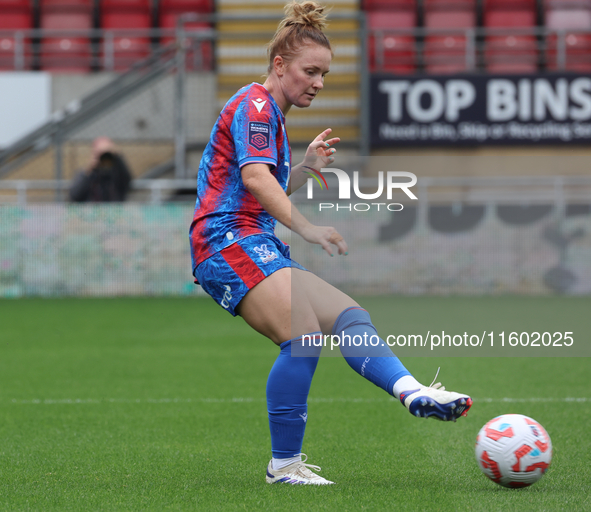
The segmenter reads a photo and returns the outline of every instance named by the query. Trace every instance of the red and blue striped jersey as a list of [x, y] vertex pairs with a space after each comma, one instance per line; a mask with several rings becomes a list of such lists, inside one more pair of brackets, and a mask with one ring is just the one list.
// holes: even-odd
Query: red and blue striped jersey
[[272, 168], [271, 172], [285, 191], [289, 181], [291, 154], [285, 127], [285, 117], [267, 90], [259, 83], [253, 83], [239, 90], [227, 103], [217, 119], [200, 163], [197, 180], [197, 200], [190, 232], [193, 269], [204, 260], [238, 240], [254, 234], [274, 232], [277, 221], [266, 212], [255, 198], [243, 185], [240, 168], [249, 163], [268, 163]]

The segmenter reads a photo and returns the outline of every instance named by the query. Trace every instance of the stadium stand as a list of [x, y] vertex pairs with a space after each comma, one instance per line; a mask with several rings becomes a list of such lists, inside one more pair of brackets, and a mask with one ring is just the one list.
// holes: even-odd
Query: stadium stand
[[[591, 0], [420, 0], [363, 0], [359, 3], [366, 13], [369, 32], [367, 45], [369, 70], [406, 74], [418, 72], [437, 73], [452, 73], [482, 69], [489, 72], [533, 72], [541, 69], [589, 72], [591, 68]], [[0, 0], [0, 70], [37, 69], [52, 71], [87, 72], [91, 70], [126, 70], [136, 61], [150, 54], [156, 46], [170, 43], [179, 18], [185, 12], [206, 14], [216, 12], [255, 15], [282, 14], [284, 2], [277, 0], [254, 2], [247, 0], [92, 0]], [[214, 70], [218, 64], [244, 67], [253, 64], [251, 57], [266, 43], [266, 35], [271, 34], [275, 23], [263, 20], [248, 23], [224, 21], [214, 28], [222, 28], [216, 56], [213, 39], [188, 38], [191, 44], [187, 51], [187, 69], [193, 71]], [[359, 8], [356, 0], [337, 0], [332, 12], [354, 11]], [[215, 26], [206, 19], [184, 24], [187, 31], [211, 30]], [[236, 36], [237, 27], [249, 34], [237, 44], [226, 41]], [[330, 29], [337, 31], [351, 23], [333, 19]], [[49, 31], [40, 37], [28, 31], [36, 28]], [[244, 57], [231, 56], [235, 45]], [[101, 33], [84, 33], [95, 28], [105, 31]], [[224, 81], [239, 82], [221, 73]], [[349, 60], [356, 51], [348, 48]], [[151, 29], [164, 31], [159, 34]]]
[[[23, 29], [25, 30], [33, 28], [33, 8], [31, 0], [0, 0], [0, 31]], [[30, 69], [32, 53], [31, 50], [31, 42], [29, 38], [24, 38], [22, 42], [23, 46], [22, 53], [22, 62], [18, 63], [15, 62], [15, 53], [17, 42], [12, 34], [0, 35], [0, 70], [26, 69]]]
[[[83, 32], [93, 27], [93, 0], [40, 0], [40, 28], [57, 32], [55, 36], [48, 36], [43, 38], [41, 44], [40, 64], [42, 69], [52, 71], [85, 72], [91, 69], [91, 40]], [[80, 35], [60, 35], [58, 31], [68, 31], [73, 29], [81, 31]]]

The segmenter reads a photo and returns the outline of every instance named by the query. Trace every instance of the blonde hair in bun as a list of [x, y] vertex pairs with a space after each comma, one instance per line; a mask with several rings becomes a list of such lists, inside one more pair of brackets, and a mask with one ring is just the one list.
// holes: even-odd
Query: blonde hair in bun
[[269, 66], [268, 73], [272, 71], [274, 58], [279, 55], [288, 63], [303, 46], [312, 43], [322, 46], [332, 51], [330, 43], [327, 37], [323, 32], [327, 25], [326, 18], [327, 9], [318, 3], [310, 0], [299, 2], [295, 0], [285, 6], [285, 16], [280, 23], [275, 34], [269, 44], [267, 50]]

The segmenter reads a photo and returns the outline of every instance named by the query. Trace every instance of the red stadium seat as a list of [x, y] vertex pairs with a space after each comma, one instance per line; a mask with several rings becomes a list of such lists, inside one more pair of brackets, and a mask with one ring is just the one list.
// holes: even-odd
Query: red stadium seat
[[[199, 70], [212, 70], [214, 66], [214, 56], [212, 40], [197, 40], [191, 37], [192, 46], [188, 49], [187, 60], [187, 69], [196, 71]], [[161, 13], [159, 17], [159, 24], [160, 28], [176, 28], [177, 19], [185, 11], [170, 11]], [[191, 22], [184, 25], [187, 31], [209, 30], [212, 28], [211, 24], [200, 22]], [[169, 44], [175, 37], [163, 37], [160, 42], [163, 44]]]
[[[59, 35], [44, 38], [42, 42], [40, 59], [42, 69], [56, 71], [89, 71], [91, 64], [91, 49], [90, 38], [79, 35], [70, 36], [66, 33]], [[92, 28], [92, 20], [91, 13], [89, 9], [70, 12], [41, 11], [41, 28], [49, 30], [88, 30]]]
[[150, 12], [151, 8], [150, 0], [100, 0], [100, 9], [101, 13], [107, 11], [141, 11]]
[[423, 0], [424, 11], [437, 10], [475, 10], [477, 4], [476, 0]]
[[[33, 9], [31, 0], [0, 0], [0, 30], [25, 30], [33, 28]], [[15, 69], [15, 54], [17, 42], [11, 33], [0, 37], [0, 70], [11, 70]], [[31, 41], [28, 37], [23, 40], [24, 46], [24, 62], [20, 63], [24, 66], [24, 69], [30, 69], [32, 61], [31, 46]]]
[[[4, 3], [0, 4], [3, 8], [0, 15], [0, 30], [16, 30], [21, 29], [25, 30], [33, 28], [33, 19], [31, 11], [17, 8], [14, 10], [5, 10]], [[0, 36], [0, 70], [11, 70], [15, 69], [15, 52], [17, 43], [15, 39], [11, 34], [4, 36]], [[24, 48], [24, 69], [30, 69], [32, 60], [31, 43], [30, 38], [23, 38]], [[17, 2], [11, 2], [12, 5]]]
[[49, 10], [64, 10], [69, 11], [79, 9], [93, 9], [93, 0], [40, 0], [39, 4], [42, 11], [46, 12]]
[[363, 0], [363, 10], [368, 11], [390, 11], [411, 10], [416, 11], [417, 4], [416, 0]]
[[[213, 0], [160, 0], [159, 5], [158, 26], [162, 28], [176, 28], [179, 16], [189, 12], [193, 13], [208, 14], [214, 11]], [[185, 24], [185, 27], [190, 30], [192, 29], [197, 30], [205, 28], [212, 28], [212, 25], [205, 22], [192, 22]], [[172, 38], [163, 38], [163, 43], [169, 42]]]
[[373, 64], [374, 69], [381, 71], [386, 71], [401, 74], [408, 74], [416, 71], [416, 46], [414, 37], [410, 36], [385, 36], [381, 41], [383, 50], [376, 48]]
[[497, 73], [523, 73], [536, 72], [538, 69], [538, 61], [539, 57], [536, 38], [533, 36], [518, 36], [510, 35], [508, 36], [502, 36], [488, 37], [485, 43], [485, 61], [487, 71]]
[[565, 10], [553, 9], [546, 12], [546, 27], [552, 29], [591, 29], [591, 9], [573, 9]]
[[[539, 56], [536, 39], [533, 35], [515, 34], [511, 35], [488, 36], [485, 41], [484, 53], [485, 67], [489, 72], [502, 73], [518, 73], [537, 72], [539, 63]], [[536, 5], [521, 0], [511, 3], [505, 0], [486, 0], [484, 7], [484, 26], [488, 28], [526, 28], [535, 27], [537, 15]]]
[[370, 31], [369, 46], [368, 44], [370, 68], [373, 71], [387, 71], [406, 74], [414, 72], [416, 68], [416, 45], [414, 36], [409, 33], [388, 32], [388, 29], [397, 29], [414, 28], [417, 22], [416, 11], [377, 11], [368, 13], [368, 23]]
[[[160, 28], [173, 28], [173, 29], [177, 27], [177, 21], [182, 12], [168, 12], [166, 13], [162, 13], [159, 18], [159, 24]], [[189, 31], [193, 30], [208, 29], [212, 28], [211, 24], [203, 22], [189, 22], [184, 25], [185, 29]], [[174, 39], [174, 37], [164, 37], [161, 42], [164, 44]]]
[[443, 74], [467, 71], [466, 54], [466, 37], [461, 35], [447, 35], [445, 36], [430, 36], [425, 39], [424, 59], [426, 72], [434, 74]]
[[521, 10], [537, 10], [537, 0], [484, 0], [483, 5], [484, 11], [491, 10], [510, 10], [514, 9]]
[[417, 26], [417, 16], [415, 12], [411, 11], [381, 11], [379, 12], [372, 12], [367, 14], [368, 26], [370, 30], [377, 29], [388, 29], [409, 28], [413, 28]]
[[536, 26], [536, 14], [535, 10], [492, 10], [484, 12], [484, 27], [532, 27]]
[[429, 11], [424, 13], [424, 23], [426, 28], [468, 28], [475, 27], [476, 23], [476, 12], [473, 10], [460, 10], [440, 11]]
[[41, 28], [46, 29], [66, 30], [71, 29], [90, 29], [92, 26], [92, 20], [89, 14], [81, 12], [76, 12], [74, 13], [50, 13], [42, 14], [41, 21]]
[[[176, 28], [178, 18], [184, 13], [190, 12], [197, 13], [207, 14], [213, 11], [213, 3], [209, 0], [161, 0], [159, 4], [158, 26], [162, 28]], [[212, 25], [205, 22], [192, 22], [184, 25], [189, 30], [193, 29], [197, 30], [205, 28], [212, 28]], [[173, 38], [164, 38], [162, 42], [166, 44]]]
[[44, 38], [41, 56], [41, 69], [49, 71], [72, 72], [85, 72], [90, 71], [91, 62], [91, 50], [90, 43], [88, 38], [63, 37], [61, 38]]
[[[564, 69], [568, 71], [581, 72], [587, 73], [591, 72], [591, 34], [587, 33], [570, 33], [565, 36], [565, 56]], [[560, 69], [558, 58], [558, 51], [557, 47], [558, 39], [555, 35], [550, 35], [547, 40], [546, 59], [547, 68], [554, 71]]]
[[175, 10], [185, 12], [192, 12], [209, 13], [214, 11], [214, 4], [213, 0], [160, 0], [159, 5], [160, 9], [165, 10]]
[[32, 8], [32, 0], [0, 0], [0, 12], [12, 11], [17, 10], [23, 11], [27, 11], [31, 12]]
[[101, 14], [101, 28], [106, 29], [149, 29], [151, 26], [151, 19], [149, 14], [141, 12], [114, 12], [108, 11]]
[[555, 8], [562, 9], [582, 9], [591, 8], [591, 0], [544, 0], [544, 9], [551, 9]]
[[28, 29], [32, 28], [33, 24], [32, 13], [10, 12], [1, 12], [0, 17], [0, 30], [9, 30]]
[[[120, 71], [128, 69], [137, 61], [147, 57], [151, 51], [151, 46], [148, 31], [151, 26], [151, 18], [148, 12], [113, 11], [101, 12], [101, 28], [106, 31], [111, 30], [116, 31], [113, 37], [113, 69]], [[102, 43], [101, 50], [101, 61], [104, 65], [106, 59], [108, 59], [110, 50], [108, 44], [107, 34], [105, 34], [105, 38]], [[131, 30], [129, 34], [121, 34], [126, 29], [146, 29], [146, 35], [134, 34]]]

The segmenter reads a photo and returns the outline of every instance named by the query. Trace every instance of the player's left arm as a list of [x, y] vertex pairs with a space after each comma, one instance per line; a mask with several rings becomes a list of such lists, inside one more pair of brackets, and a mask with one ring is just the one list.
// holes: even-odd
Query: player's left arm
[[333, 131], [330, 127], [316, 137], [308, 147], [303, 162], [297, 165], [292, 168], [287, 190], [288, 195], [294, 192], [305, 184], [312, 174], [319, 173], [322, 168], [327, 166], [334, 162], [336, 149], [332, 147], [341, 140], [337, 137], [325, 140], [328, 135]]
[[257, 163], [244, 165], [241, 169], [242, 180], [245, 188], [252, 194], [263, 208], [273, 217], [288, 228], [301, 236], [308, 242], [319, 244], [329, 255], [333, 255], [331, 244], [337, 246], [339, 254], [347, 254], [348, 249], [345, 241], [335, 228], [330, 226], [318, 226], [311, 224], [291, 202], [275, 177], [271, 174], [269, 165]]

